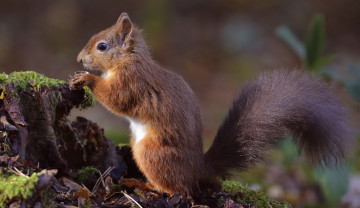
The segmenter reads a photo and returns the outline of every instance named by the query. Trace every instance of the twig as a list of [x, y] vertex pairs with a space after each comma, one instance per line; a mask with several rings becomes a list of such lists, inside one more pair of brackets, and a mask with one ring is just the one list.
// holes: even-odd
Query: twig
[[105, 196], [104, 199], [104, 201], [107, 201], [109, 199], [113, 196], [117, 194], [123, 194], [120, 192], [112, 192], [114, 193], [110, 193], [110, 194]]
[[[101, 177], [100, 178], [103, 185], [103, 187], [105, 187], [105, 183], [103, 177]], [[102, 175], [100, 171], [98, 169], [98, 171], [100, 175], [101, 176]]]
[[127, 194], [123, 191], [120, 192], [123, 193], [126, 198], [133, 204], [135, 204], [140, 208], [142, 208], [142, 206], [134, 199], [129, 195]]
[[20, 176], [29, 178], [29, 176], [27, 176], [24, 174], [19, 170], [15, 167], [14, 166], [12, 170], [12, 168], [8, 169], [15, 174]]
[[103, 173], [105, 174], [101, 174], [101, 173], [100, 171], [100, 176], [93, 188], [93, 192], [95, 192], [98, 188], [100, 184], [101, 180], [103, 176], [104, 175], [105, 175], [110, 168], [110, 167]]
[[[103, 182], [104, 185], [103, 179], [104, 180], [103, 178], [107, 177], [108, 175], [115, 167], [109, 167], [102, 175], [100, 172], [100, 176], [93, 188], [92, 192], [95, 193], [95, 192], [98, 188], [101, 182]], [[105, 188], [105, 185], [104, 186]]]

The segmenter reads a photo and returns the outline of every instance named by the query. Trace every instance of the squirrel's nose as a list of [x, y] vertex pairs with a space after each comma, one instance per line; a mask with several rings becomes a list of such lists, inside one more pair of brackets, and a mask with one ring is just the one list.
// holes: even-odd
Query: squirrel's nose
[[86, 52], [83, 48], [83, 50], [81, 50], [77, 57], [77, 62], [80, 63], [84, 61], [84, 58], [86, 54]]
[[80, 63], [82, 62], [82, 57], [79, 55], [81, 55], [80, 53], [77, 57], [77, 62]]

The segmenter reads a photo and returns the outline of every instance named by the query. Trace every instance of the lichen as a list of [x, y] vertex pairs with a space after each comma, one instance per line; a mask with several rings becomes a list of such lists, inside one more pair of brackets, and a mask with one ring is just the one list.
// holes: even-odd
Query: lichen
[[34, 190], [38, 180], [38, 177], [42, 174], [40, 173], [33, 173], [30, 177], [26, 177], [14, 175], [7, 176], [3, 174], [0, 173], [0, 206], [1, 208], [5, 207], [6, 203], [6, 200], [19, 199], [26, 199], [30, 198], [33, 194], [33, 190]]
[[77, 183], [81, 184], [86, 182], [89, 178], [98, 173], [98, 169], [94, 167], [90, 166], [86, 167], [85, 167], [81, 169], [75, 174], [74, 178]]
[[259, 191], [250, 190], [245, 186], [243, 186], [240, 182], [236, 181], [226, 180], [222, 182], [222, 190], [226, 192], [235, 199], [239, 203], [243, 205], [255, 205], [255, 206], [260, 208], [264, 207], [283, 208], [291, 207], [290, 203], [284, 202], [279, 202], [275, 200], [269, 199], [263, 192]]
[[0, 74], [0, 89], [4, 90], [5, 88], [5, 84], [12, 82], [14, 83], [14, 87], [18, 90], [20, 91], [29, 90], [31, 87], [38, 91], [41, 87], [58, 87], [62, 84], [65, 84], [65, 81], [56, 79], [49, 78], [43, 75], [33, 71], [25, 71], [23, 72], [12, 72], [11, 74], [7, 75], [4, 73]]

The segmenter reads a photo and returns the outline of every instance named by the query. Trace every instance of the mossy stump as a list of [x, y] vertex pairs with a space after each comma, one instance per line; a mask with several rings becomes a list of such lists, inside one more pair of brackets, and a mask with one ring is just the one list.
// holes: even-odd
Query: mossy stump
[[104, 137], [104, 131], [96, 124], [84, 118], [78, 117], [75, 122], [70, 122], [67, 117], [73, 107], [84, 108], [94, 105], [94, 98], [89, 90], [70, 90], [68, 86], [64, 81], [48, 78], [35, 72], [27, 71], [29, 72], [15, 72], [8, 75], [4, 74], [0, 74], [0, 113], [1, 118], [0, 123], [0, 155], [5, 154], [12, 156], [19, 155], [22, 160], [39, 165], [40, 168], [57, 168], [61, 173], [65, 173], [70, 169], [75, 169], [91, 165], [101, 169], [105, 169], [110, 166], [118, 166], [120, 159], [116, 154], [114, 145], [108, 139]]

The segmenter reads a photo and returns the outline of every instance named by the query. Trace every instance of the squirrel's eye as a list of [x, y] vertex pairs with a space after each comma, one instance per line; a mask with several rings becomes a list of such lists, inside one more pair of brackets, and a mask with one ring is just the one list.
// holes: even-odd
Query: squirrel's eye
[[97, 49], [101, 51], [103, 51], [107, 50], [108, 46], [108, 44], [103, 42], [101, 43], [100, 43], [97, 45]]

